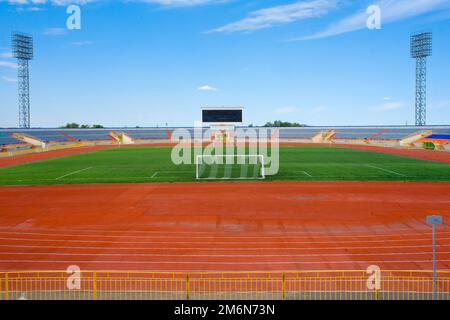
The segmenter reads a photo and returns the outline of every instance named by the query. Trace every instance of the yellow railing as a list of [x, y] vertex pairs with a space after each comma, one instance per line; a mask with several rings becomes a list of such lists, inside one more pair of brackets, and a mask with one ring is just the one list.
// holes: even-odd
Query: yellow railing
[[[64, 271], [32, 271], [0, 273], [0, 299], [72, 300], [121, 299], [143, 300], [214, 299], [251, 300], [255, 299], [318, 300], [433, 300], [433, 275], [431, 271], [380, 271], [378, 285], [370, 286], [370, 275], [365, 271], [356, 271], [336, 270], [337, 271], [261, 272], [194, 272], [190, 273], [178, 272], [81, 271], [77, 273], [68, 273]], [[450, 271], [439, 271], [437, 277], [437, 299], [450, 300]]]

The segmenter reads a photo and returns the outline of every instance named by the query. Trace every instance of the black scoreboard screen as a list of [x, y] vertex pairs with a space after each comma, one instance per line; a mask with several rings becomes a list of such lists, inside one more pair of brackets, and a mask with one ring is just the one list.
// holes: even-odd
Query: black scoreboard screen
[[241, 123], [242, 121], [242, 109], [225, 110], [215, 109], [205, 109], [203, 110], [202, 111], [202, 121], [205, 123]]

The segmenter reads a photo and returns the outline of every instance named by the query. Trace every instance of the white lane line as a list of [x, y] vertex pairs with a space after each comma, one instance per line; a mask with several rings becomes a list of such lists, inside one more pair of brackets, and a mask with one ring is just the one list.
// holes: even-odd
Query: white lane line
[[[380, 233], [373, 231], [372, 233], [366, 234], [368, 231], [349, 230], [345, 232], [341, 231], [338, 233], [326, 233], [322, 231], [306, 231], [302, 232], [290, 231], [267, 231], [262, 233], [274, 236], [239, 236], [240, 239], [248, 237], [253, 238], [260, 238], [273, 237], [277, 238], [282, 237], [293, 237], [297, 235], [318, 238], [327, 237], [325, 238], [334, 237], [366, 237], [373, 238], [374, 236], [378, 237], [389, 236], [406, 236], [429, 235], [429, 229], [427, 228], [416, 229], [412, 228], [389, 228], [388, 231]], [[206, 237], [210, 238], [225, 237], [215, 231], [197, 231], [193, 230], [189, 231], [174, 231], [166, 230], [162, 231], [150, 230], [146, 231], [140, 230], [123, 230], [79, 229], [73, 228], [75, 229], [58, 229], [59, 231], [66, 232], [77, 232], [78, 237], [86, 235], [85, 232], [93, 233], [94, 232], [100, 232], [103, 234], [95, 234], [95, 236], [108, 236], [103, 233], [121, 233], [119, 237], [130, 236], [130, 233], [141, 234], [163, 234], [166, 236], [169, 234], [195, 234], [206, 235], [204, 236], [194, 236], [197, 237]], [[15, 229], [15, 227], [7, 226], [9, 227], [0, 226], [0, 230], [9, 230], [7, 231], [0, 231], [0, 233], [4, 233], [23, 234], [23, 232], [9, 231], [11, 228]], [[54, 229], [29, 227], [24, 227], [23, 230], [31, 230], [54, 231]], [[448, 234], [450, 231], [440, 231], [439, 234]], [[237, 238], [238, 236], [232, 234], [229, 238]], [[402, 232], [411, 232], [417, 230], [415, 233], [399, 233]], [[447, 228], [450, 226], [442, 225], [441, 229], [443, 228]], [[123, 235], [123, 233], [127, 233], [127, 235]], [[209, 234], [213, 234], [210, 236], [206, 236]], [[70, 234], [63, 234], [68, 236]]]
[[[121, 247], [87, 246], [57, 246], [35, 245], [15, 245], [7, 244], [9, 245], [0, 244], [0, 247], [10, 249], [14, 248], [41, 249], [68, 249], [75, 250], [79, 249], [88, 250], [101, 250], [106, 251], [111, 250], [118, 251], [116, 250], [138, 251], [169, 251], [173, 250], [177, 251], [182, 250], [213, 251], [335, 251], [346, 250], [347, 252], [354, 251], [372, 249], [374, 250], [407, 249], [429, 248], [429, 244], [419, 245], [411, 245], [367, 246], [359, 246], [323, 247], [286, 247], [282, 248], [278, 247], [257, 247], [247, 248], [205, 247], [179, 247], [175, 248], [159, 247]], [[450, 244], [438, 244], [437, 247], [450, 247]]]
[[384, 171], [390, 173], [401, 176], [405, 176], [406, 175], [397, 172], [386, 169], [379, 167], [371, 165], [365, 165], [368, 167]]
[[156, 177], [156, 176], [158, 173], [159, 172], [155, 172], [151, 177], [152, 178]]
[[[118, 256], [122, 257], [126, 256], [137, 257], [178, 257], [182, 258], [187, 257], [196, 257], [219, 258], [254, 257], [309, 257], [330, 257], [353, 256], [374, 256], [409, 255], [413, 256], [418, 255], [430, 255], [433, 253], [431, 252], [393, 252], [381, 253], [377, 252], [369, 253], [326, 253], [304, 254], [184, 254], [180, 255], [179, 253], [169, 254], [134, 253], [71, 253], [49, 252], [0, 252], [0, 256], [5, 255], [20, 255], [59, 256], [80, 256], [103, 257], [109, 257]], [[437, 252], [437, 254], [442, 255], [450, 254], [449, 252]]]
[[[407, 233], [403, 234], [399, 233], [391, 234], [383, 234], [361, 235], [312, 235], [309, 236], [305, 235], [297, 236], [299, 235], [282, 234], [271, 236], [267, 235], [255, 236], [228, 235], [190, 235], [189, 239], [268, 239], [281, 239], [279, 238], [288, 239], [292, 238], [295, 240], [302, 240], [306, 239], [313, 242], [321, 238], [325, 238], [327, 239], [332, 238], [336, 239], [341, 238], [372, 238], [376, 236], [378, 238], [384, 238], [393, 237], [402, 239], [391, 239], [394, 240], [414, 240], [418, 237], [428, 236], [430, 233], [423, 233], [419, 232], [417, 233]], [[185, 235], [175, 235], [169, 232], [165, 235], [130, 235], [126, 234], [120, 235], [98, 234], [85, 234], [63, 233], [24, 232], [10, 231], [0, 231], [0, 234], [11, 235], [20, 235], [41, 236], [50, 237], [48, 236], [59, 237], [94, 238], [117, 238], [122, 240], [127, 238], [140, 239], [164, 239], [169, 238], [173, 240], [175, 238], [185, 238]], [[440, 231], [439, 236], [450, 234], [448, 231]]]
[[61, 176], [57, 178], [54, 179], [57, 180], [58, 180], [68, 176], [72, 175], [88, 170], [93, 168], [94, 167], [90, 167], [86, 168], [72, 172], [65, 175]]
[[[259, 242], [251, 241], [246, 242], [238, 241], [128, 241], [94, 240], [56, 239], [47, 239], [25, 238], [10, 238], [0, 237], [0, 240], [11, 241], [22, 241], [45, 242], [56, 242], [79, 243], [105, 243], [112, 244], [110, 243], [119, 244], [119, 243], [126, 244], [173, 244], [171, 245], [179, 244], [184, 245], [193, 244], [200, 245], [198, 244], [207, 245], [240, 245], [244, 244], [249, 245], [266, 245], [281, 244], [285, 245], [292, 244], [305, 244], [310, 245], [311, 243], [318, 244], [326, 244], [333, 243], [331, 244], [346, 243], [361, 243], [361, 240], [341, 240], [319, 241], [289, 241], [285, 240], [276, 242], [272, 241], [263, 241]], [[429, 242], [431, 238], [427, 237], [428, 238], [402, 239], [392, 239], [370, 240], [365, 240], [364, 243], [371, 243], [400, 242], [398, 243], [407, 242], [417, 242], [422, 241]], [[440, 238], [439, 241], [450, 240], [450, 238]]]
[[[174, 264], [181, 265], [179, 264], [204, 265], [242, 265], [246, 266], [251, 265], [293, 265], [300, 264], [304, 265], [313, 264], [353, 264], [376, 264], [399, 263], [431, 263], [432, 259], [422, 260], [388, 260], [380, 259], [378, 260], [369, 260], [365, 261], [359, 260], [323, 261], [276, 261], [268, 260], [270, 261], [252, 262], [253, 261], [245, 262], [240, 262], [236, 261], [226, 262], [196, 261], [137, 261], [115, 260], [106, 260], [102, 261], [92, 260], [17, 260], [0, 260], [0, 263], [54, 263], [71, 264], [75, 262], [79, 263], [94, 264], [118, 264], [116, 265], [125, 264], [123, 265], [132, 264], [155, 264], [159, 265]], [[450, 259], [439, 259], [435, 261], [441, 263], [446, 262], [450, 262]]]

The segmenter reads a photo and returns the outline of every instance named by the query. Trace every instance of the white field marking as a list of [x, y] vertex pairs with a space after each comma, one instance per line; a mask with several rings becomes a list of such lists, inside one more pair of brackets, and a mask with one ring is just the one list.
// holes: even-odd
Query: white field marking
[[[70, 242], [89, 243], [106, 243], [110, 244], [112, 243], [117, 244], [121, 243], [126, 244], [188, 244], [221, 245], [242, 245], [243, 241], [235, 242], [232, 241], [228, 242], [202, 241], [113, 241], [113, 242], [105, 240], [86, 240], [64, 239], [47, 239], [25, 238], [7, 238], [1, 237], [0, 240], [13, 241], [22, 241], [45, 242], [65, 242], [72, 243]], [[361, 240], [343, 240], [321, 241], [287, 241], [284, 239], [280, 239], [284, 241], [272, 242], [245, 242], [246, 245], [283, 244], [283, 245], [294, 244], [309, 244], [313, 243], [315, 244], [322, 243], [320, 244], [352, 243], [361, 243]], [[424, 241], [429, 242], [430, 240], [428, 236], [427, 238], [405, 239], [391, 239], [369, 240], [363, 241], [366, 243], [403, 242], [413, 242]], [[450, 240], [450, 238], [440, 238], [439, 241]]]
[[[375, 246], [359, 246], [327, 247], [318, 247], [314, 248], [310, 247], [286, 247], [282, 248], [276, 247], [261, 247], [245, 248], [205, 247], [179, 247], [175, 248], [159, 247], [107, 247], [99, 246], [101, 247], [85, 246], [57, 246], [23, 245], [9, 245], [0, 244], [0, 247], [13, 248], [44, 249], [70, 249], [74, 250], [78, 249], [91, 250], [102, 250], [106, 251], [111, 250], [141, 250], [145, 251], [158, 250], [166, 251], [175, 250], [177, 251], [182, 250], [215, 251], [290, 251], [318, 251], [347, 250], [351, 251], [352, 250], [356, 251], [358, 250], [377, 249], [381, 250], [386, 249], [403, 249], [430, 248], [429, 244], [421, 245]], [[450, 247], [450, 244], [438, 244], [437, 247]]]
[[57, 180], [58, 180], [68, 176], [72, 175], [88, 170], [93, 168], [94, 167], [90, 167], [86, 168], [72, 172], [65, 175], [61, 176], [57, 178], [54, 179]]
[[[322, 231], [306, 231], [302, 232], [292, 231], [265, 231], [264, 234], [274, 234], [274, 236], [266, 236], [268, 237], [294, 237], [298, 235], [305, 235], [309, 238], [313, 237], [317, 238], [324, 237], [368, 237], [372, 238], [374, 237], [391, 236], [389, 233], [392, 233], [392, 236], [408, 236], [429, 235], [429, 228], [428, 227], [421, 229], [417, 229], [418, 231], [414, 233], [398, 233], [401, 232], [406, 231], [410, 232], [416, 229], [410, 228], [389, 229], [389, 232], [384, 232], [381, 234], [374, 232], [367, 234], [359, 234], [367, 231], [349, 231], [348, 233], [354, 232], [354, 234], [350, 234], [326, 233]], [[219, 237], [216, 231], [160, 231], [150, 230], [146, 231], [140, 230], [100, 230], [78, 229], [74, 228], [72, 229], [59, 229], [60, 231], [69, 232], [77, 232], [80, 236], [79, 232], [90, 232], [113, 233], [117, 233], [156, 234], [161, 233], [165, 235], [170, 234], [205, 234], [212, 233], [212, 236], [204, 236], [205, 237]], [[22, 228], [27, 229], [49, 231], [53, 231], [54, 229], [30, 227], [32, 228]], [[23, 234], [23, 232], [5, 231], [1, 231], [4, 233]], [[439, 234], [445, 234], [450, 233], [450, 231], [440, 231]], [[10, 229], [12, 227], [0, 226], [0, 229]], [[265, 236], [249, 236], [252, 238], [264, 238]], [[439, 229], [448, 228], [450, 226], [442, 225]], [[103, 235], [106, 237], [122, 237], [122, 235], [117, 236]], [[232, 235], [231, 238], [244, 237], [248, 236], [236, 236]], [[85, 236], [85, 234], [81, 234], [81, 236]], [[202, 236], [196, 236], [199, 237], [204, 237]]]
[[[329, 237], [338, 238], [363, 238], [367, 237], [371, 238], [375, 237], [409, 237], [426, 236], [430, 233], [422, 233], [398, 234], [399, 233], [390, 235], [386, 234], [360, 235], [332, 235], [314, 236], [302, 237], [294, 235], [285, 235], [281, 234], [273, 236], [240, 236], [236, 235], [224, 236], [217, 235], [207, 236], [191, 236], [188, 238], [209, 239], [209, 238], [216, 239], [259, 239], [263, 238], [268, 239], [272, 238], [277, 239], [283, 238], [306, 239], [331, 238]], [[155, 239], [164, 239], [169, 237], [172, 238], [185, 238], [185, 236], [167, 235], [126, 235], [114, 235], [92, 234], [79, 234], [57, 233], [20, 232], [10, 231], [0, 231], [0, 234], [28, 235], [41, 236], [75, 237], [79, 237], [86, 238], [84, 237], [103, 238], [117, 238], [122, 239], [127, 238], [146, 239], [144, 238]], [[450, 231], [441, 231], [438, 235], [446, 234], [450, 234]], [[417, 239], [415, 237], [411, 240]], [[406, 238], [401, 240], [407, 240]]]
[[[59, 177], [57, 178], [36, 179], [31, 179], [15, 180], [13, 181], [22, 182], [45, 181], [53, 181], [57, 179], [61, 179], [63, 177]], [[152, 179], [149, 177], [142, 176], [132, 177], [127, 176], [123, 177], [118, 177], [113, 179], [120, 180], [127, 180]], [[113, 178], [107, 177], [90, 177], [89, 180], [108, 181], [112, 179]], [[84, 180], [87, 178], [73, 178], [73, 180]], [[160, 171], [160, 173], [166, 172], [164, 171]], [[173, 172], [176, 173], [181, 173], [179, 172]], [[69, 173], [72, 174], [76, 174], [74, 173]], [[86, 170], [88, 169], [87, 167]], [[193, 172], [188, 172], [191, 173]]]
[[[176, 265], [184, 264], [217, 265], [242, 265], [246, 266], [251, 265], [261, 265], [265, 266], [270, 265], [296, 265], [301, 264], [305, 265], [312, 264], [367, 264], [376, 264], [399, 263], [432, 263], [432, 259], [428, 260], [373, 260], [361, 261], [351, 260], [329, 261], [286, 261], [278, 262], [270, 260], [269, 261], [253, 262], [235, 262], [237, 261], [228, 262], [192, 261], [135, 261], [113, 260], [98, 261], [94, 260], [75, 260], [77, 261], [69, 260], [0, 260], [0, 263], [60, 263], [68, 265], [72, 264], [75, 262], [79, 264], [81, 263], [90, 264], [109, 264], [107, 265], [116, 264], [156, 264], [160, 265], [169, 264], [178, 264]], [[439, 259], [435, 262], [450, 262], [450, 259]]]
[[[397, 255], [430, 255], [433, 253], [431, 252], [417, 252], [409, 253], [405, 252], [371, 253], [336, 253], [332, 254], [326, 253], [304, 254], [230, 254], [186, 254], [180, 255], [179, 253], [169, 254], [132, 253], [71, 253], [49, 252], [0, 252], [0, 256], [3, 255], [41, 255], [48, 256], [46, 255], [61, 256], [76, 256], [107, 257], [117, 256], [145, 257], [181, 257], [179, 258], [190, 257], [226, 258], [245, 257], [321, 257], [357, 256], [378, 256], [382, 255], [384, 256]], [[440, 255], [450, 254], [450, 252], [443, 252], [436, 252]]]
[[397, 172], [386, 169], [371, 165], [365, 165], [368, 167], [373, 168], [384, 171], [390, 173], [401, 176], [405, 176], [406, 175]]
[[298, 171], [304, 174], [309, 177], [312, 177], [312, 175], [311, 175], [306, 171]]
[[159, 172], [155, 172], [151, 177], [152, 178], [154, 178], [158, 173]]

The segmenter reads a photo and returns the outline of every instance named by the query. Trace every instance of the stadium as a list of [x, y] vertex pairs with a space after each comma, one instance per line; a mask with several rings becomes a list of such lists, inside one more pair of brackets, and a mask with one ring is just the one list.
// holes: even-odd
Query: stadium
[[[197, 179], [194, 165], [174, 165], [169, 159], [174, 143], [172, 134], [177, 128], [113, 129], [50, 129], [2, 130], [1, 184], [2, 220], [1, 236], [2, 256], [2, 289], [8, 282], [8, 298], [18, 298], [25, 292], [28, 298], [169, 299], [191, 298], [358, 299], [390, 298], [401, 299], [431, 299], [432, 288], [430, 231], [424, 217], [431, 213], [447, 214], [449, 209], [450, 154], [449, 149], [450, 127], [391, 127], [279, 128], [280, 168], [278, 174], [260, 181], [238, 182], [205, 182]], [[68, 265], [77, 265], [82, 271], [82, 290], [65, 290]], [[439, 229], [439, 270], [448, 269], [446, 225]], [[372, 265], [379, 266], [381, 274], [380, 290], [368, 290], [366, 268]], [[440, 271], [438, 279], [440, 298], [448, 299], [450, 278], [446, 271]], [[93, 280], [98, 282], [94, 291]]]
[[[34, 56], [32, 35], [13, 32], [11, 58], [17, 59], [19, 99], [19, 127], [0, 127], [0, 300], [450, 300], [450, 125], [426, 125], [426, 57], [431, 56], [431, 32], [411, 35], [411, 57], [416, 59], [416, 86], [415, 125], [302, 125], [293, 122], [288, 126], [252, 125], [247, 107], [199, 106], [189, 111], [202, 120], [188, 126], [102, 127], [32, 127], [30, 108], [30, 65]], [[102, 116], [142, 116], [132, 110], [133, 95], [122, 108], [112, 108]], [[62, 104], [60, 117], [66, 119], [75, 113], [90, 121], [90, 112], [74, 111]], [[160, 108], [157, 115], [170, 118], [173, 111]], [[197, 91], [215, 92], [215, 88], [204, 86]], [[262, 114], [268, 118], [274, 115], [258, 110], [251, 115]], [[320, 119], [325, 124], [333, 117], [324, 114]], [[386, 109], [397, 109], [397, 105], [390, 103]], [[129, 94], [139, 96], [139, 89]], [[50, 93], [43, 100], [52, 101]]]

